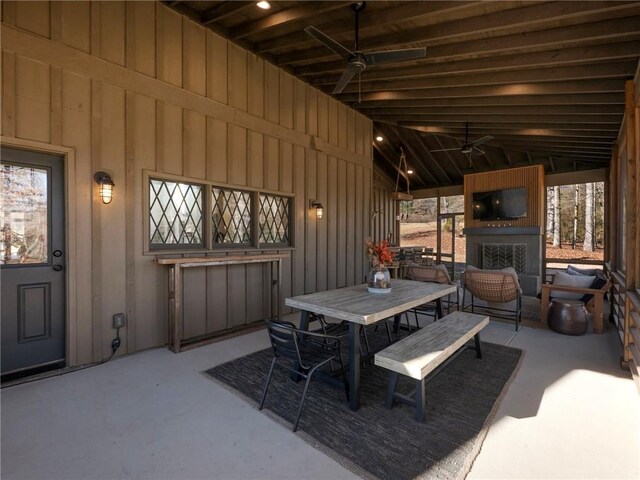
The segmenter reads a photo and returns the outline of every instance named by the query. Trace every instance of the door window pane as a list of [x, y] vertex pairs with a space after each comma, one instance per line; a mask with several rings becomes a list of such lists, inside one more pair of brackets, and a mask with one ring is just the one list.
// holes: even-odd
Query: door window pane
[[48, 259], [48, 173], [46, 169], [3, 164], [0, 168], [0, 183], [2, 187], [2, 192], [0, 196], [0, 264], [30, 264], [47, 263]]

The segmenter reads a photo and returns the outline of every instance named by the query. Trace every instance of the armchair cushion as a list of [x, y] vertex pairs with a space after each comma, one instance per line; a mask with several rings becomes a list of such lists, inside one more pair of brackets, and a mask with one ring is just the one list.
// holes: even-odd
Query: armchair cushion
[[[553, 285], [557, 285], [581, 288], [590, 288], [596, 279], [598, 277], [578, 274], [570, 274], [560, 271], [555, 274], [553, 282]], [[560, 291], [553, 291], [552, 296], [554, 298], [577, 299], [581, 300], [585, 295], [581, 293], [566, 292]]]

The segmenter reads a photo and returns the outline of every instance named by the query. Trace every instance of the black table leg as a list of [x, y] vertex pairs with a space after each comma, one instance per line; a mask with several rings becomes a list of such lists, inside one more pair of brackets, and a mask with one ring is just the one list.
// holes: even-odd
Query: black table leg
[[444, 315], [443, 316], [442, 300], [443, 299], [439, 298], [437, 299], [436, 300], [436, 315], [437, 319], [442, 319]]
[[396, 336], [397, 335], [399, 330], [401, 318], [401, 314], [399, 314], [394, 316], [393, 332]]
[[351, 410], [356, 411], [360, 408], [360, 337], [359, 333], [360, 329], [360, 325], [353, 322], [349, 322], [349, 404]]
[[[304, 331], [308, 331], [309, 319], [310, 316], [308, 311], [301, 310], [301, 313], [299, 329]], [[291, 380], [296, 382], [300, 381], [303, 377], [294, 372], [292, 372], [290, 376]], [[293, 365], [295, 370], [299, 370], [299, 365], [297, 362]]]
[[425, 380], [424, 379], [416, 381], [416, 385], [415, 400], [416, 408], [415, 417], [418, 422], [424, 422], [425, 418]]
[[474, 336], [475, 342], [475, 346], [476, 354], [477, 358], [482, 358], [481, 344], [480, 338], [480, 334], [479, 333]]

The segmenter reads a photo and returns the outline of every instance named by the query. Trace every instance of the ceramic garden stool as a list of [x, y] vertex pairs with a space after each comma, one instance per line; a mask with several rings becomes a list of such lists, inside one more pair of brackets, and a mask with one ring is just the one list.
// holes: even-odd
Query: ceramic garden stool
[[582, 335], [587, 332], [588, 326], [588, 313], [582, 301], [578, 300], [557, 298], [553, 300], [549, 308], [548, 319], [548, 324], [551, 329], [562, 334], [573, 335]]

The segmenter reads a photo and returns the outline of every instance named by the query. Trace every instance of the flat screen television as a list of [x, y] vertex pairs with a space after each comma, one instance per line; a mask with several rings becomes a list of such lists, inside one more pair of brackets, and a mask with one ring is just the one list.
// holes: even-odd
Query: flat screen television
[[486, 221], [497, 220], [505, 220], [522, 218], [527, 216], [527, 188], [519, 188], [517, 189], [510, 189], [473, 193], [473, 219]]

